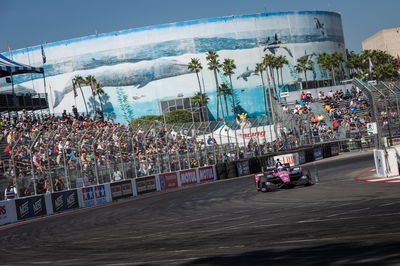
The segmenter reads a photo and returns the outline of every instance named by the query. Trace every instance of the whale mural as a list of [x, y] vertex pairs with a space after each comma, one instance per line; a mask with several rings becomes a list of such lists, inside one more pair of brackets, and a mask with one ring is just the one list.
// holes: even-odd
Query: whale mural
[[[284, 55], [290, 63], [284, 66], [282, 74], [284, 83], [296, 83], [299, 77], [293, 69], [299, 58], [306, 57], [314, 61], [314, 68], [306, 74], [309, 80], [326, 78], [326, 74], [316, 63], [316, 56], [320, 53], [345, 52], [345, 48], [341, 20], [339, 13], [320, 11], [299, 11], [297, 12], [264, 13], [205, 19], [167, 24], [94, 35], [68, 40], [44, 44], [47, 62], [43, 65], [40, 45], [8, 52], [1, 53], [21, 63], [45, 67], [47, 90], [51, 107], [51, 112], [60, 113], [64, 110], [70, 111], [73, 103], [81, 113], [86, 109], [80, 91], [75, 99], [72, 89], [72, 79], [77, 75], [84, 77], [92, 75], [101, 83], [105, 92], [108, 108], [117, 122], [125, 123], [142, 115], [160, 114], [160, 101], [185, 96], [193, 96], [199, 89], [196, 75], [188, 70], [188, 64], [192, 58], [198, 58], [204, 69], [200, 73], [202, 89], [210, 96], [208, 106], [210, 117], [217, 118], [217, 96], [213, 72], [207, 69], [206, 53], [212, 49], [218, 53], [221, 62], [226, 58], [233, 59], [237, 67], [232, 77], [236, 108], [248, 113], [248, 117], [261, 116], [265, 109], [263, 101], [264, 94], [261, 88], [261, 76], [254, 73], [256, 63], [260, 63], [265, 54]], [[44, 92], [42, 76], [33, 74], [14, 76], [14, 82], [19, 90], [27, 92], [33, 91]], [[91, 88], [82, 84], [82, 92], [88, 100], [91, 96]], [[9, 86], [4, 79], [0, 79], [0, 91], [9, 90]], [[218, 77], [220, 83], [229, 82], [220, 69]], [[232, 110], [228, 110], [227, 119], [233, 119]], [[231, 99], [227, 96], [228, 106], [231, 106]], [[89, 109], [96, 105], [89, 104]]]

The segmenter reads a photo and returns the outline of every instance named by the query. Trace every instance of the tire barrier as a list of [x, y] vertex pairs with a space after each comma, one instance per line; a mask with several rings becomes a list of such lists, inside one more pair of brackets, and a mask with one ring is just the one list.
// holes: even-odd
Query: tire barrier
[[226, 179], [228, 178], [227, 171], [227, 163], [217, 163], [216, 166], [217, 178], [218, 180], [222, 179]]
[[236, 164], [235, 162], [227, 162], [226, 165], [226, 170], [227, 178], [233, 178], [238, 176], [238, 174]]
[[261, 160], [257, 157], [253, 157], [255, 158], [251, 158], [249, 161], [250, 174], [253, 174], [261, 172]]
[[315, 161], [314, 160], [314, 154], [313, 149], [307, 149], [309, 150], [305, 150], [305, 157], [306, 163], [309, 162]]
[[332, 156], [331, 149], [331, 145], [325, 145], [322, 147], [323, 157], [323, 158], [327, 158]]

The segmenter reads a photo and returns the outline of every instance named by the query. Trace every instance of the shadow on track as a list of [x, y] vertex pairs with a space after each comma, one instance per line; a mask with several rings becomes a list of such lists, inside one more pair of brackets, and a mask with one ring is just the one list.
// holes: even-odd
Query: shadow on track
[[378, 265], [382, 266], [395, 265], [399, 265], [400, 259], [400, 242], [389, 242], [370, 245], [363, 243], [347, 243], [330, 244], [280, 250], [261, 250], [243, 253], [235, 256], [218, 256], [199, 259], [180, 265], [184, 266], [195, 265], [211, 265], [215, 266], [236, 265], [300, 265], [304, 266], [309, 265], [369, 265], [374, 266]]

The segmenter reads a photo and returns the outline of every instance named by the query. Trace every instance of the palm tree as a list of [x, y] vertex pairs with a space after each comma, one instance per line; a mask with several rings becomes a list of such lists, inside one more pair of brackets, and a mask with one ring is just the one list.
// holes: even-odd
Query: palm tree
[[98, 81], [96, 84], [96, 93], [99, 99], [100, 104], [101, 106], [101, 110], [103, 113], [104, 114], [103, 104], [102, 100], [102, 96], [106, 93], [105, 92], [102, 86]]
[[236, 68], [236, 66], [233, 59], [225, 58], [227, 59], [224, 59], [222, 66], [224, 74], [224, 75], [229, 77], [231, 93], [232, 101], [232, 111], [234, 118], [235, 119], [236, 119], [235, 104], [234, 92], [233, 89], [232, 76], [235, 72], [234, 71]]
[[335, 52], [331, 54], [331, 67], [333, 72], [335, 72], [337, 69], [340, 74], [340, 78], [343, 79], [343, 74], [340, 67], [343, 62], [344, 62], [343, 55], [343, 54], [339, 52]]
[[198, 73], [202, 70], [202, 66], [199, 59], [197, 58], [191, 58], [191, 60], [188, 65], [188, 69], [192, 72], [195, 72], [197, 77], [199, 88], [199, 92], [202, 93], [201, 83], [200, 82], [199, 75]]
[[229, 88], [228, 84], [224, 83], [222, 83], [219, 88], [219, 96], [223, 96], [224, 98], [225, 106], [226, 110], [226, 114], [227, 116], [229, 115], [229, 111], [227, 103], [227, 95], [233, 96], [232, 95], [232, 89]]
[[281, 70], [280, 71], [281, 81], [282, 84], [281, 84], [283, 87], [283, 75], [282, 70], [284, 66], [289, 64], [288, 60], [287, 60], [286, 56], [281, 55], [277, 57], [277, 69]]
[[211, 50], [206, 53], [206, 58], [208, 62], [208, 69], [213, 71], [214, 73], [215, 80], [216, 84], [217, 104], [217, 119], [219, 116], [219, 107], [221, 107], [221, 111], [223, 118], [224, 116], [224, 111], [223, 113], [222, 103], [218, 95], [219, 95], [219, 85], [217, 73], [220, 70], [218, 70], [221, 66], [221, 65], [219, 61], [219, 55], [214, 51]]
[[[271, 90], [272, 89], [270, 85], [270, 77], [272, 83], [274, 92], [273, 92], [272, 96], [276, 95], [276, 87], [274, 75], [274, 71], [273, 70], [275, 66], [276, 62], [276, 58], [274, 55], [270, 54], [266, 54], [263, 59], [263, 64], [264, 64], [267, 75], [268, 80], [269, 90]], [[269, 74], [268, 72], [269, 70]]]
[[97, 87], [97, 81], [94, 76], [90, 75], [86, 77], [85, 80], [86, 85], [88, 85], [90, 86], [92, 90], [92, 94], [94, 101], [94, 112], [96, 112], [97, 108], [96, 100], [95, 98]]
[[208, 120], [207, 109], [207, 103], [209, 102], [209, 98], [207, 94], [205, 93], [197, 92], [192, 99], [192, 103], [200, 108], [200, 111], [201, 121], [206, 121]]
[[[268, 114], [267, 101], [266, 95], [266, 91], [265, 84], [263, 76], [263, 72], [265, 69], [265, 67], [263, 63], [257, 63], [255, 69], [255, 73], [259, 73], [260, 75], [261, 80], [262, 84], [263, 94], [264, 98], [265, 114]], [[268, 106], [271, 107], [271, 103], [269, 103]], [[270, 112], [271, 114], [273, 113], [271, 112]]]
[[352, 51], [347, 55], [347, 59], [346, 66], [350, 71], [350, 77], [356, 76], [360, 70], [362, 66], [362, 59], [361, 55], [358, 54], [353, 51]]
[[307, 58], [307, 57], [304, 57], [297, 59], [298, 64], [296, 65], [295, 66], [295, 70], [299, 73], [304, 72], [304, 75], [306, 83], [306, 89], [308, 89], [307, 71], [312, 70], [313, 68], [313, 61]]
[[317, 62], [326, 73], [330, 68], [330, 58], [329, 54], [328, 54], [324, 52], [318, 55]]
[[83, 99], [86, 111], [86, 114], [89, 114], [87, 105], [84, 94], [83, 93], [81, 86], [81, 84], [86, 84], [85, 80], [84, 79], [84, 78], [79, 75], [76, 75], [72, 80], [73, 84], [78, 85], [78, 86], [80, 89], [81, 94]]

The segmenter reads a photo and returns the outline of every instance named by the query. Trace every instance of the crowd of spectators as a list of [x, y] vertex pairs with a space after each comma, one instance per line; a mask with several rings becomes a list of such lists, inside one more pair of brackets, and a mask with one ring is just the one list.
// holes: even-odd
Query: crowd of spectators
[[325, 109], [328, 113], [332, 122], [333, 129], [336, 133], [341, 126], [345, 131], [350, 132], [358, 131], [360, 129], [366, 126], [371, 120], [370, 114], [366, 111], [369, 106], [367, 99], [366, 100], [361, 91], [359, 91], [353, 87], [349, 90], [344, 91], [341, 89], [335, 92], [331, 91], [330, 90], [326, 96], [323, 92], [319, 92], [319, 99], [323, 104]]
[[1, 134], [0, 139], [4, 138], [6, 145], [2, 152], [9, 155], [9, 159], [0, 162], [2, 167], [0, 175], [9, 180], [17, 181], [19, 190], [19, 196], [24, 196], [61, 190], [71, 187], [116, 181], [125, 178], [137, 177], [213, 164], [219, 161], [231, 161], [246, 157], [290, 148], [292, 143], [277, 140], [271, 143], [259, 143], [253, 138], [243, 147], [223, 147], [211, 136], [199, 138], [193, 137], [185, 131], [167, 129], [162, 123], [149, 126], [139, 126], [135, 127], [114, 122], [112, 117], [105, 119], [99, 112], [95, 119], [76, 112], [69, 114], [64, 111], [60, 116], [29, 113], [24, 109], [19, 116], [9, 118], [5, 117], [0, 117]]

